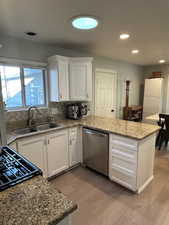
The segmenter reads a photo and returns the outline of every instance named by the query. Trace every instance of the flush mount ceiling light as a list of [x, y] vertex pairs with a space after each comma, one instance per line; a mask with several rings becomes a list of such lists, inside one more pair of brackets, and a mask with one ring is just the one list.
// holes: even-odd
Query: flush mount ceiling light
[[93, 29], [97, 27], [99, 22], [98, 21], [95, 17], [89, 16], [80, 16], [72, 18], [71, 22], [73, 27], [77, 29], [84, 30], [89, 30]]
[[130, 52], [133, 54], [138, 54], [139, 52], [139, 50], [138, 49], [134, 49]]
[[162, 59], [158, 61], [160, 62], [158, 63], [162, 63], [161, 64], [166, 62], [166, 61]]
[[125, 40], [129, 38], [131, 36], [127, 33], [122, 33], [121, 35], [120, 33], [120, 38], [121, 40]]
[[38, 34], [34, 32], [25, 32], [26, 35], [31, 36], [36, 36]]

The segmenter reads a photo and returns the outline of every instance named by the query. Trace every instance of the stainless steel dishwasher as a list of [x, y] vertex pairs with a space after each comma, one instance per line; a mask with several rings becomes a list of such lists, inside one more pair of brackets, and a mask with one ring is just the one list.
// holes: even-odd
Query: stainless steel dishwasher
[[108, 171], [109, 153], [109, 135], [106, 133], [94, 130], [93, 129], [83, 128], [83, 157], [84, 165], [104, 175], [108, 176]]

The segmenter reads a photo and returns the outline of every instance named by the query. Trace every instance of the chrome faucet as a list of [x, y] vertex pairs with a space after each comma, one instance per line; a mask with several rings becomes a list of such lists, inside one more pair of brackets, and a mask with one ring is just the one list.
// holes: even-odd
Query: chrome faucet
[[32, 129], [33, 128], [34, 129], [35, 128], [36, 130], [36, 121], [32, 119], [34, 118], [33, 113], [32, 114], [30, 113], [34, 111], [31, 110], [34, 109], [36, 110], [38, 114], [42, 114], [39, 109], [35, 106], [30, 106], [28, 109], [28, 118], [27, 123], [28, 127]]

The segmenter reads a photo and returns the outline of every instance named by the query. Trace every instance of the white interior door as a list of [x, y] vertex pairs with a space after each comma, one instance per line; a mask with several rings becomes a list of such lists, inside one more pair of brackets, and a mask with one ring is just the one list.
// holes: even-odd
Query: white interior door
[[117, 89], [116, 85], [117, 77], [117, 73], [113, 71], [103, 70], [96, 70], [95, 77], [95, 115], [98, 116], [102, 116], [106, 117], [115, 118], [116, 116], [116, 89]]

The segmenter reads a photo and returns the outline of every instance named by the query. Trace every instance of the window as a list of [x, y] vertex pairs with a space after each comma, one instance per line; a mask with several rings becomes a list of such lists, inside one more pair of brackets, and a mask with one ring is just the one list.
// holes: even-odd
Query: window
[[3, 99], [5, 102], [7, 107], [10, 108], [17, 107], [21, 107], [22, 105], [21, 87], [20, 70], [20, 68], [19, 67], [1, 66], [0, 67], [1, 78], [2, 84], [2, 91]]
[[5, 102], [7, 108], [10, 108], [27, 107], [31, 105], [42, 106], [46, 105], [45, 81], [45, 70], [41, 68], [33, 68], [27, 67], [11, 66], [1, 65], [0, 68], [1, 79], [2, 85], [2, 91], [3, 99]]
[[40, 69], [24, 68], [24, 77], [25, 91], [26, 105], [44, 105], [45, 103], [44, 83], [43, 71], [44, 70]]

